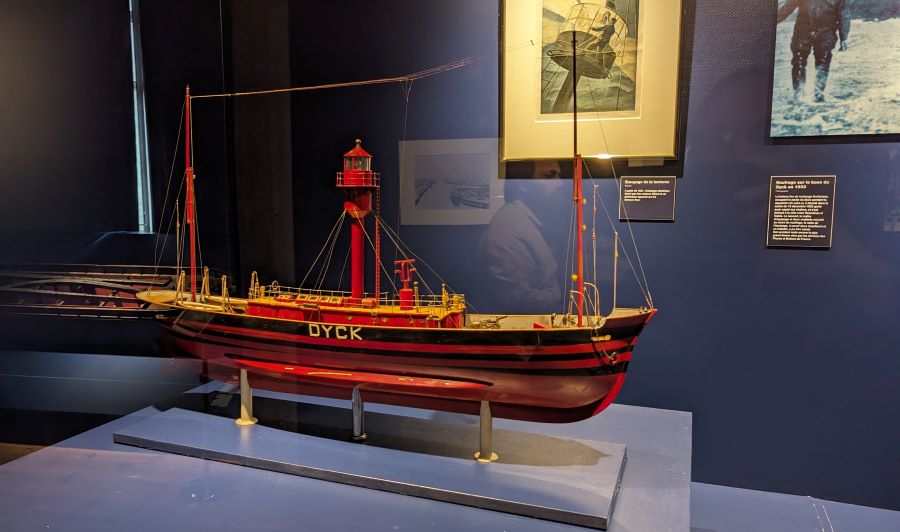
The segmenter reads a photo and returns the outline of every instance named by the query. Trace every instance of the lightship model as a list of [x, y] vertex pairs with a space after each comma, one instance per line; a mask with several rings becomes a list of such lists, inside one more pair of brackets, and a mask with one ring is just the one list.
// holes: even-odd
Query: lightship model
[[[180, 310], [169, 331], [177, 350], [203, 359], [208, 377], [233, 381], [243, 369], [253, 387], [303, 394], [350, 399], [353, 393], [363, 393], [366, 401], [477, 415], [486, 403], [495, 417], [545, 422], [574, 422], [597, 414], [612, 402], [622, 386], [638, 335], [657, 310], [653, 307], [615, 308], [603, 316], [595, 303], [592, 312], [585, 313], [586, 289], [597, 288], [584, 280], [582, 238], [583, 226], [582, 159], [576, 153], [573, 200], [576, 212], [577, 272], [573, 274], [573, 311], [565, 315], [497, 315], [468, 313], [464, 296], [442, 289], [442, 294], [420, 295], [412, 277], [416, 270], [413, 259], [395, 261], [396, 272], [402, 285], [392, 296], [381, 292], [380, 219], [378, 215], [381, 176], [372, 170], [372, 157], [359, 143], [344, 155], [343, 171], [337, 173], [336, 186], [344, 192], [343, 210], [351, 223], [351, 288], [349, 292], [315, 290], [260, 284], [254, 271], [248, 298], [231, 297], [224, 287], [221, 295], [211, 295], [207, 277], [197, 291], [195, 252], [195, 206], [190, 134], [191, 95], [187, 92], [185, 105], [186, 217], [190, 251], [189, 289], [183, 272], [175, 290], [151, 290], [138, 296], [159, 305]], [[365, 290], [366, 219], [374, 207], [376, 211], [371, 244], [374, 249], [375, 285], [372, 293]]]

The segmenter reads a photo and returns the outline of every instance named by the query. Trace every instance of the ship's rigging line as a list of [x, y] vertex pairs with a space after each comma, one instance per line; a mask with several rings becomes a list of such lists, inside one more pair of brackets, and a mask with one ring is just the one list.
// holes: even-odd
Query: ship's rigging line
[[335, 238], [335, 233], [340, 231], [345, 215], [345, 211], [341, 211], [339, 216], [328, 235], [326, 239], [325, 243], [317, 256], [311, 265], [300, 284], [302, 286], [304, 285], [307, 279], [312, 272], [332, 238]]
[[[406, 134], [409, 100], [413, 81], [463, 67], [480, 59], [475, 56], [401, 76], [309, 86], [253, 91], [199, 95], [189, 96], [192, 100], [286, 93], [383, 84], [392, 83], [400, 83], [403, 90], [405, 103], [404, 109], [403, 136], [405, 141]], [[178, 145], [181, 138], [184, 113], [184, 104], [180, 114], [179, 127], [169, 176], [163, 205], [167, 204], [177, 156]], [[192, 227], [196, 232], [198, 243], [197, 247], [201, 268], [203, 263], [202, 258], [202, 248], [199, 244], [200, 238], [196, 201], [194, 207], [194, 223]], [[158, 251], [159, 232], [157, 238], [154, 252], [155, 258], [155, 272], [157, 272], [162, 258], [162, 251]], [[196, 153], [193, 138], [193, 124], [191, 124], [191, 150], [196, 161]], [[323, 248], [304, 278], [304, 283], [321, 256]], [[177, 214], [173, 212], [163, 243], [164, 249], [168, 236], [168, 231], [171, 227], [171, 221]], [[321, 286], [324, 276], [323, 271], [317, 279], [317, 286]], [[331, 253], [335, 244], [331, 245], [326, 263], [330, 262]], [[418, 259], [433, 272], [435, 271], [420, 258]], [[160, 218], [160, 227], [164, 216], [164, 208]], [[183, 226], [183, 231], [187, 231], [187, 222]], [[179, 193], [184, 184], [183, 178]], [[390, 225], [381, 223], [384, 228]], [[184, 245], [184, 237], [180, 244]]]
[[[402, 130], [402, 139], [400, 152], [398, 185], [400, 190], [405, 190], [403, 178], [405, 173], [402, 168], [405, 161], [407, 133], [408, 117], [409, 101], [414, 80], [402, 83], [402, 87], [404, 94], [404, 112]], [[401, 226], [398, 212], [397, 229], [398, 240]], [[397, 249], [395, 246], [394, 255], [394, 260], [397, 261]]]
[[350, 258], [351, 251], [348, 247], [346, 254], [345, 252], [345, 257], [339, 277], [337, 286], [343, 286], [343, 280], [346, 269], [348, 263]]
[[[174, 145], [172, 160], [162, 208], [160, 214], [160, 224], [157, 226], [161, 228], [169, 195], [173, 175], [184, 122], [186, 102], [183, 102], [182, 108], [179, 114], [179, 124]], [[178, 205], [176, 200], [176, 206], [171, 215], [166, 231], [166, 236], [163, 241], [162, 249], [158, 249], [159, 233], [157, 233], [154, 249], [154, 280], [155, 280], [167, 241], [172, 222], [178, 214]], [[187, 206], [186, 206], [181, 227], [180, 240], [176, 245], [180, 248], [176, 250], [176, 268], [179, 272], [182, 267], [183, 249], [187, 227]], [[194, 205], [194, 218], [191, 228], [196, 232], [198, 243], [197, 248], [200, 260], [201, 269], [203, 264], [201, 244], [197, 212], [197, 205], [195, 200]], [[224, 50], [222, 36], [221, 0], [219, 3], [220, 45], [222, 64], [224, 64]], [[176, 197], [180, 197], [182, 189], [185, 185], [186, 169], [184, 170]], [[196, 154], [195, 149], [193, 130], [193, 123], [191, 123], [190, 133], [191, 137], [191, 152]], [[224, 68], [222, 74], [222, 83], [224, 89]], [[225, 113], [225, 108], [223, 103], [223, 120]], [[226, 136], [223, 129], [223, 140]]]
[[480, 57], [470, 57], [436, 67], [401, 76], [346, 82], [287, 88], [240, 92], [199, 95], [191, 95], [192, 100], [201, 99], [220, 98], [297, 92], [372, 85], [391, 83], [399, 83], [403, 84], [465, 66], [477, 61]]
[[[625, 219], [640, 272], [640, 278], [625, 246], [620, 246], [628, 262], [637, 283], [649, 307], [653, 307], [652, 297], [642, 262], [631, 222], [626, 213]], [[588, 165], [583, 162], [583, 168], [587, 170], [588, 177], [594, 189], [594, 198], [592, 231], [593, 251], [594, 256], [593, 271], [595, 286], [597, 286], [596, 249], [596, 203], [599, 199], [611, 228], [615, 233], [616, 229], [605, 203], [597, 192], [598, 186], [595, 182]], [[575, 252], [576, 238], [584, 238], [579, 229], [574, 235], [570, 234], [567, 245], [566, 264], [566, 272], [570, 271], [570, 262], [575, 262], [574, 256]], [[562, 296], [564, 308], [577, 291], [570, 288], [576, 283], [566, 274], [565, 292]], [[611, 156], [609, 162], [618, 193], [621, 196], [621, 183]], [[602, 122], [599, 124], [601, 136], [605, 151], [609, 152], [608, 146]], [[617, 109], [621, 90], [621, 66], [619, 67], [619, 82], [616, 86]], [[573, 43], [572, 50], [573, 59], [577, 56], [577, 44]], [[574, 226], [575, 208], [573, 204], [570, 226]], [[573, 90], [573, 102], [577, 101], [577, 85]], [[619, 244], [616, 238], [614, 256], [618, 251]], [[596, 107], [593, 92], [589, 93]], [[577, 117], [574, 126], [577, 130]], [[623, 50], [620, 52], [624, 52], [624, 42], [622, 42]], [[600, 309], [595, 309], [598, 313]], [[575, 64], [573, 60], [573, 68]]]
[[[320, 267], [318, 276], [314, 285], [314, 290], [320, 290], [323, 284], [331, 263], [333, 257], [333, 253], [340, 235], [343, 224], [346, 219], [346, 211], [341, 211], [338, 220], [333, 227], [315, 260], [299, 285], [302, 287], [305, 283], [310, 274], [324, 254], [325, 256]], [[378, 265], [387, 278], [395, 292], [397, 292], [397, 287], [383, 263]], [[355, 220], [350, 223], [359, 223], [368, 242], [374, 249], [374, 244], [365, 227], [359, 220]], [[349, 255], [348, 251], [339, 276], [339, 287], [343, 277]], [[388, 236], [395, 245], [395, 248], [405, 255], [397, 242], [389, 232]], [[426, 281], [422, 279], [424, 284], [429, 291], [431, 290]], [[376, 296], [380, 298], [380, 294]]]
[[[181, 214], [180, 244], [181, 248], [176, 250], [176, 261], [177, 269], [180, 270], [183, 266], [184, 252], [184, 248], [186, 241], [188, 224], [187, 221], [187, 208]], [[195, 216], [194, 223], [194, 230], [196, 233], [198, 243], [196, 247], [199, 259], [198, 270], [203, 271], [202, 247], [200, 244], [200, 230], [197, 218], [197, 208], [195, 203], [194, 212]], [[179, 187], [179, 195], [184, 187], [185, 181], [183, 176], [181, 184]], [[178, 213], [173, 211], [173, 215]]]
[[[194, 196], [192, 213], [193, 217], [191, 228], [196, 234], [198, 262], [198, 270], [202, 272], [203, 271], [202, 242], [199, 223], [199, 210], [196, 198], [196, 187], [193, 187], [192, 191]], [[194, 141], [195, 137], [193, 131], [194, 121], [191, 119], [189, 135], [190, 133], [191, 145], [192, 161], [196, 161], [196, 153]], [[192, 179], [197, 179], [197, 172], [192, 172]], [[184, 245], [184, 239], [182, 239], [182, 245]]]
[[[393, 233], [393, 229], [386, 224], [382, 224], [382, 227], [385, 227], [389, 238], [395, 246], [395, 249], [405, 248], [407, 252], [411, 255], [423, 265], [452, 293], [456, 293], [448, 283], [442, 278], [438, 272], [434, 269], [423, 259], [418, 255], [400, 239], [399, 234]], [[435, 294], [426, 283], [424, 284], [431, 294]], [[467, 303], [476, 313], [477, 309], [472, 305]], [[407, 257], [406, 253], [401, 250], [405, 258]], [[425, 282], [424, 278], [420, 275], [419, 277]]]
[[[394, 258], [396, 262], [398, 252], [405, 258], [408, 258], [407, 252], [423, 265], [451, 292], [455, 292], [446, 282], [439, 273], [402, 241], [400, 235], [401, 227], [398, 212], [397, 228], [395, 233], [390, 224], [386, 223], [382, 217], [378, 216], [378, 222], [394, 245]], [[404, 94], [404, 110], [402, 130], [402, 138], [399, 163], [400, 169], [398, 181], [400, 190], [405, 190], [403, 178], [406, 173], [401, 170], [405, 160], [409, 104], [414, 81], [421, 78], [417, 77], [401, 83]], [[464, 66], [481, 58], [474, 57], [452, 63], [446, 66], [459, 64], [452, 69]], [[393, 276], [389, 274], [382, 264], [381, 266], [396, 292], [397, 288], [393, 281]], [[434, 293], [423, 277], [419, 276], [429, 293]], [[436, 67], [433, 73], [443, 72], [442, 67]], [[473, 311], [477, 313], [475, 306], [467, 302]]]
[[346, 219], [346, 215], [341, 215], [340, 222], [335, 233], [335, 237], [331, 241], [327, 253], [323, 261], [323, 266], [320, 271], [316, 282], [314, 286], [316, 290], [321, 290], [327, 276], [327, 272], [329, 268], [338, 239], [337, 235], [339, 234]]
[[340, 223], [336, 229], [329, 251], [323, 261], [323, 265], [320, 270], [315, 289], [320, 291], [325, 283], [335, 249], [343, 229], [343, 225], [347, 222], [346, 212], [345, 214], [341, 219]]
[[[389, 274], [386, 268], [382, 262], [379, 266], [382, 271], [384, 271], [386, 277], [394, 290], [394, 293], [398, 293], [398, 289], [393, 280], [393, 276]], [[362, 220], [356, 220], [355, 223], [359, 223], [364, 235], [370, 246], [374, 249], [375, 245], [365, 228], [365, 225]], [[426, 281], [420, 276], [427, 289], [431, 292], [431, 290]], [[380, 299], [380, 294], [375, 293], [376, 300]], [[395, 241], [395, 250], [399, 249]], [[389, 234], [389, 238], [391, 238]], [[392, 242], [394, 242], [392, 238]]]
[[[321, 288], [333, 257], [333, 252], [339, 238], [343, 224], [346, 219], [346, 211], [342, 211], [337, 220], [334, 224], [316, 258], [313, 262], [300, 284], [301, 287], [305, 285], [307, 279], [324, 255], [314, 287], [317, 291]], [[381, 227], [384, 229], [384, 233], [395, 247], [395, 253], [400, 253], [405, 259], [412, 255], [452, 292], [454, 291], [435, 270], [423, 259], [401, 240], [398, 234], [394, 232], [393, 228], [382, 221]], [[398, 288], [383, 262], [380, 267], [396, 294]], [[370, 246], [374, 248], [374, 242], [363, 224], [361, 225], [364, 235]], [[429, 294], [436, 294], [425, 278], [418, 275]], [[347, 254], [340, 275], [342, 281], [347, 261]], [[351, 223], [359, 223], [358, 220]], [[478, 311], [473, 306], [473, 310]]]
[[[625, 220], [635, 253], [636, 258], [640, 272], [640, 279], [625, 246], [622, 246], [622, 250], [630, 266], [642, 293], [649, 307], [653, 307], [652, 297], [642, 262], [631, 222], [628, 216], [626, 207], [623, 204], [623, 210], [625, 210]], [[621, 183], [616, 171], [613, 160], [610, 156], [609, 161], [610, 167], [617, 189], [618, 197], [621, 197]], [[609, 154], [609, 149], [602, 121], [598, 123], [605, 152]], [[597, 195], [600, 201], [611, 227], [615, 232], [615, 228], [608, 210], [601, 196]], [[590, 171], [589, 165], [584, 164], [584, 168], [587, 170], [590, 181], [596, 187], [593, 177]], [[621, 89], [621, 75], [617, 87], [617, 102]], [[619, 243], [613, 244], [618, 248]], [[625, 43], [620, 43], [623, 47]], [[618, 251], [617, 248], [614, 253]]]
[[[180, 224], [177, 229], [180, 233], [178, 242], [180, 247], [176, 251], [177, 268], [180, 272], [183, 266], [184, 256], [184, 245], [186, 233], [186, 219], [187, 221], [186, 211], [178, 212]], [[179, 195], [181, 192], [181, 187], [179, 187]]]
[[[400, 83], [404, 93], [404, 101], [403, 137], [405, 141], [406, 136], [409, 102], [413, 81], [465, 66], [479, 59], [478, 57], [471, 57], [443, 65], [401, 76], [358, 81], [289, 88], [254, 91], [200, 95], [192, 95], [191, 100], [202, 99], [221, 98], [308, 91], [382, 84], [391, 83]], [[632, 271], [647, 302], [652, 308], [652, 299], [643, 266], [630, 220], [625, 219], [627, 224], [641, 274], [641, 278], [637, 277], [637, 272], [629, 254], [623, 245], [622, 250], [631, 266]], [[389, 238], [395, 246], [395, 255], [399, 252], [406, 256], [402, 249], [404, 247], [445, 285], [446, 284], [437, 272], [425, 261], [401, 242], [399, 235], [399, 231], [395, 233], [390, 224], [384, 223], [382, 219], [381, 224]], [[337, 240], [331, 234], [301, 282], [301, 286], [303, 286], [327, 247], [329, 249], [325, 263], [316, 281], [317, 288], [321, 286]], [[167, 185], [164, 203], [165, 205], [169, 196], [176, 158], [173, 154], [173, 160]], [[181, 115], [175, 149], [177, 154], [177, 145], [181, 137], [183, 122], [183, 106]], [[200, 232], [195, 202], [194, 225], [199, 240]], [[622, 187], [611, 160], [610, 164], [617, 188]], [[600, 201], [611, 227], [615, 227], [605, 205], [601, 199]], [[162, 251], [156, 258], [155, 271], [158, 271], [162, 256]], [[389, 281], [394, 284], [391, 276], [382, 263], [381, 267]], [[198, 244], [198, 252], [201, 268], [203, 263], [202, 256], [202, 247]], [[419, 276], [428, 291], [434, 293], [423, 277]], [[343, 212], [335, 225], [340, 228], [343, 221]], [[196, 157], [196, 152], [194, 148], [193, 135], [192, 133], [191, 148]], [[566, 268], [568, 272], [570, 256], [567, 252]], [[586, 164], [590, 181], [594, 184], [594, 180]], [[567, 294], [563, 294], [563, 307], [568, 299]], [[184, 223], [181, 230], [186, 233], [188, 223]], [[171, 228], [171, 222], [176, 214], [174, 212], [167, 227]], [[179, 190], [179, 194], [184, 185], [184, 175]], [[167, 234], [163, 241], [163, 248], [167, 242], [168, 229]], [[155, 254], [158, 247], [159, 233], [157, 235], [157, 244], [155, 248]], [[182, 236], [181, 244], [183, 247], [185, 240]], [[596, 266], [593, 273], [596, 282]], [[606, 145], [605, 133], [602, 139]], [[161, 214], [160, 226], [162, 224], [163, 214]], [[574, 217], [574, 205], [571, 213]], [[567, 291], [569, 283], [567, 274]], [[403, 158], [401, 153], [401, 166]]]
[[[169, 231], [176, 216], [180, 214], [182, 222], [179, 236], [181, 249], [176, 249], [176, 270], [182, 269], [183, 249], [187, 228], [187, 209], [179, 214], [177, 207], [172, 212], [166, 230], [166, 235], [163, 240], [162, 250], [158, 247], [159, 233], [157, 233], [154, 249], [154, 282], [158, 276], [158, 270], [162, 259], [162, 255], [166, 245]], [[175, 145], [175, 152], [172, 158], [173, 162], [171, 167], [165, 195], [163, 205], [167, 205], [177, 155], [178, 145], [181, 138], [183, 120], [180, 120]], [[196, 233], [198, 242], [197, 249], [199, 257], [200, 270], [202, 270], [203, 261], [202, 254], [202, 247], [199, 243], [200, 239], [200, 232], [197, 214], [198, 210], [195, 202], [194, 211], [194, 229]], [[180, 196], [185, 185], [186, 171], [185, 171], [180, 182], [176, 196]], [[166, 209], [162, 209], [160, 216], [159, 226], [161, 229]], [[184, 115], [184, 105], [180, 114]], [[191, 147], [193, 152], [194, 145], [192, 140]]]
[[[571, 272], [576, 261], [576, 234], [571, 230], [567, 232], [568, 237], [566, 252], [566, 259], [564, 275], [565, 281], [563, 294], [561, 294], [562, 302], [561, 312], [564, 314], [570, 314], [569, 310], [570, 295], [573, 289], [575, 282], [568, 273]], [[570, 211], [570, 218], [568, 227], [571, 228], [575, 226], [576, 208], [573, 202]], [[594, 275], [596, 278], [596, 271]]]
[[599, 285], [597, 277], [597, 240], [596, 223], [598, 192], [598, 187], [591, 179], [592, 185], [592, 219], [591, 232], [592, 254], [592, 267], [594, 286], [595, 286], [596, 298], [594, 305], [596, 309], [596, 315], [600, 314], [600, 307]]
[[[172, 178], [177, 158], [178, 142], [180, 138], [183, 124], [184, 110], [184, 103], [179, 114], [180, 118], [173, 156], [172, 157], [172, 162], [166, 186], [166, 190], [163, 203], [163, 208], [160, 213], [160, 221], [157, 227], [161, 229], [165, 214], [165, 207], [168, 203], [168, 199], [171, 187]], [[156, 281], [157, 276], [162, 257], [163, 251], [159, 249], [159, 244], [160, 232], [157, 232], [154, 248], [154, 275], [153, 280]], [[166, 234], [162, 246], [164, 251], [167, 242], [169, 231], [177, 213], [177, 209], [175, 209], [170, 216], [169, 224], [166, 229]], [[181, 191], [181, 187], [184, 183], [183, 175], [176, 197], [180, 196]]]
[[[652, 298], [642, 263], [631, 223], [626, 211], [626, 224], [628, 228], [632, 242], [640, 272], [640, 277], [638, 277], [638, 272], [625, 246], [621, 246], [622, 251], [626, 258], [631, 270], [648, 306], [653, 307]], [[601, 206], [611, 227], [615, 230], [615, 226], [611, 216], [607, 207], [601, 196], [597, 195]], [[610, 159], [610, 165], [619, 195], [621, 191], [620, 179], [617, 174], [612, 159]], [[583, 166], [587, 171], [589, 179], [593, 186], [597, 186], [591, 173], [588, 165]], [[605, 134], [603, 137], [605, 143]]]
[[[179, 204], [177, 199], [176, 199], [174, 208], [169, 216], [169, 221], [166, 230], [166, 235], [163, 240], [162, 246], [158, 250], [158, 255], [155, 247], [154, 258], [155, 256], [154, 271], [154, 281], [156, 280], [160, 264], [162, 260], [162, 256], [167, 244], [168, 234], [173, 224], [181, 220], [178, 218], [179, 212]], [[180, 269], [180, 257], [177, 252], [181, 250], [177, 239], [182, 237], [182, 231], [180, 226], [176, 225], [176, 266]], [[184, 186], [184, 176], [182, 176], [175, 198], [179, 197]], [[157, 227], [161, 229], [163, 216], [161, 216], [160, 223]], [[159, 234], [157, 234], [156, 240], [159, 241]]]

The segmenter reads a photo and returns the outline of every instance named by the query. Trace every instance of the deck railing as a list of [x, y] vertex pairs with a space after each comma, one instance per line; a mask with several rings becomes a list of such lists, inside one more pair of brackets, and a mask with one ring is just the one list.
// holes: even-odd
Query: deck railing
[[[400, 298], [390, 298], [388, 292], [382, 292], [376, 300], [374, 294], [366, 293], [359, 299], [354, 299], [350, 291], [320, 290], [282, 286], [276, 282], [250, 291], [250, 299], [268, 297], [301, 303], [328, 304], [354, 308], [370, 308], [376, 305], [383, 306], [400, 306]], [[466, 306], [464, 294], [437, 294], [420, 295], [414, 304], [415, 308], [430, 309], [463, 310]]]
[[363, 171], [356, 171], [349, 176], [345, 176], [344, 172], [336, 172], [336, 187], [368, 187], [375, 188], [380, 187], [380, 173], [369, 171]]

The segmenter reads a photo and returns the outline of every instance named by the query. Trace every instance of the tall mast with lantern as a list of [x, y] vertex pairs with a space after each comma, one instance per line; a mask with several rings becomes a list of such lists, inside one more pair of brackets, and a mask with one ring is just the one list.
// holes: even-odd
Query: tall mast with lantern
[[[336, 186], [344, 191], [344, 211], [352, 219], [351, 230], [351, 299], [356, 303], [360, 303], [364, 295], [365, 261], [365, 217], [371, 212], [373, 203], [373, 191], [377, 193], [380, 187], [380, 174], [371, 170], [372, 156], [361, 147], [361, 140], [357, 139], [355, 147], [344, 154], [343, 171], [337, 173]], [[375, 244], [376, 253], [375, 260], [375, 294], [376, 302], [379, 295], [380, 286], [379, 279], [380, 258], [377, 242], [378, 238], [376, 226]]]

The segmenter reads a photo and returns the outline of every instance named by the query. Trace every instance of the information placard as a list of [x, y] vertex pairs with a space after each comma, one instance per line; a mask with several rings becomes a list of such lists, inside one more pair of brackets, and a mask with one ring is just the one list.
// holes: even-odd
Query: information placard
[[675, 215], [675, 198], [676, 176], [630, 176], [621, 178], [618, 215], [620, 221], [674, 221]]
[[770, 180], [770, 189], [768, 206], [767, 247], [831, 248], [834, 210], [836, 176], [772, 176]]

